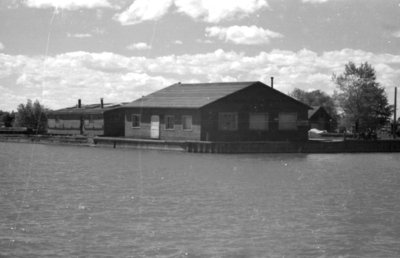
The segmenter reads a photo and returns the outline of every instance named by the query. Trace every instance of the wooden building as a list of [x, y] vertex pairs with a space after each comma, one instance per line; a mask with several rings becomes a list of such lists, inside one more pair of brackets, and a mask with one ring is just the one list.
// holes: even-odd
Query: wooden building
[[96, 104], [84, 105], [81, 104], [81, 100], [78, 100], [78, 104], [75, 106], [49, 112], [48, 115], [48, 128], [47, 130], [48, 134], [61, 135], [75, 135], [98, 136], [104, 134], [104, 121], [103, 114], [106, 110], [120, 106], [120, 104], [115, 104], [103, 103], [103, 99], [101, 99], [100, 103]]
[[310, 124], [311, 129], [315, 129], [322, 130], [331, 131], [332, 122], [332, 118], [328, 113], [324, 107], [320, 106], [313, 106], [308, 112], [308, 117]]
[[105, 136], [119, 136], [140, 139], [156, 139], [176, 141], [271, 141], [275, 140], [287, 141], [307, 140], [308, 122], [308, 106], [260, 82], [248, 82], [203, 83], [191, 84], [177, 83], [125, 105], [104, 112], [105, 126]]

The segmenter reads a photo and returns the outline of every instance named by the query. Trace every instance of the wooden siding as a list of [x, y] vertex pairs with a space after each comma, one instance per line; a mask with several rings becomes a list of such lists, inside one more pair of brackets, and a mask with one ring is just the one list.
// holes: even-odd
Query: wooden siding
[[[150, 120], [152, 115], [158, 115], [160, 118], [160, 135], [159, 139], [164, 140], [200, 140], [201, 131], [199, 110], [193, 109], [175, 109], [149, 108], [143, 109], [131, 108], [127, 108], [124, 112], [125, 119], [124, 123], [125, 137], [141, 139], [150, 139]], [[183, 116], [192, 116], [192, 130], [183, 130], [182, 119]], [[139, 128], [132, 127], [132, 115], [139, 114], [141, 122]], [[174, 116], [174, 129], [166, 129], [166, 116]]]
[[114, 136], [116, 137], [125, 135], [124, 121], [125, 117], [124, 113], [124, 109], [120, 108], [115, 109], [109, 110], [104, 112], [104, 122], [105, 120], [104, 127], [104, 135], [109, 136]]
[[[307, 107], [296, 102], [282, 94], [275, 94], [268, 89], [264, 89], [268, 86], [254, 85], [224, 98], [201, 109], [202, 111], [202, 129], [201, 140], [206, 141], [274, 141], [289, 140], [294, 141], [307, 139], [308, 123], [308, 111]], [[218, 114], [222, 112], [236, 112], [238, 115], [238, 129], [235, 131], [223, 131], [218, 128]], [[296, 113], [298, 121], [297, 130], [279, 130], [279, 113], [283, 112], [290, 113]], [[250, 130], [250, 113], [268, 113], [268, 130]]]
[[78, 119], [56, 119], [52, 118], [48, 119], [48, 133], [51, 134], [76, 135], [81, 135], [79, 134], [90, 136], [98, 136], [104, 134], [104, 120], [100, 119], [90, 120], [88, 116], [87, 118], [82, 120]]
[[[174, 85], [114, 110], [105, 112], [105, 136], [120, 136], [139, 139], [151, 139], [151, 115], [158, 115], [160, 119], [160, 128], [158, 136], [160, 140], [213, 141], [299, 141], [308, 139], [308, 106], [260, 82], [245, 82], [241, 83], [235, 83], [180, 85]], [[268, 119], [268, 126], [263, 127], [269, 130], [250, 130], [250, 114], [264, 113]], [[292, 130], [279, 130], [279, 115], [283, 113], [294, 113], [297, 120]], [[181, 117], [186, 115], [192, 115], [192, 131], [183, 130]], [[225, 113], [226, 119], [235, 118], [233, 124], [222, 125], [219, 120], [220, 113]], [[174, 116], [174, 130], [165, 129], [166, 116]], [[140, 115], [140, 127], [132, 127], [132, 115]], [[212, 97], [213, 91], [217, 92], [218, 98]], [[197, 101], [192, 100], [199, 96]], [[226, 130], [221, 130], [225, 126]], [[188, 105], [183, 107], [180, 105]], [[291, 127], [283, 127], [289, 129]]]
[[325, 130], [330, 131], [331, 129], [331, 122], [332, 118], [331, 117], [326, 111], [324, 108], [320, 107], [315, 111], [309, 119], [310, 123], [310, 127], [313, 128], [321, 130]]

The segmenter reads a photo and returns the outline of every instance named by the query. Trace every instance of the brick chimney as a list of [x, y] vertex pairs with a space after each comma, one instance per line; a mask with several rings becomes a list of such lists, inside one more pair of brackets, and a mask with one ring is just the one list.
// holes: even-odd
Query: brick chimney
[[78, 108], [81, 108], [81, 99], [78, 99]]
[[274, 88], [274, 77], [271, 77], [271, 88]]
[[100, 99], [101, 109], [105, 108], [104, 107], [104, 105], [103, 98]]

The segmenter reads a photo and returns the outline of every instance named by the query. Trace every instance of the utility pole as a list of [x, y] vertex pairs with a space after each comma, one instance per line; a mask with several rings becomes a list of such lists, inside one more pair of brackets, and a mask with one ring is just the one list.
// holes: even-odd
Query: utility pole
[[394, 114], [393, 131], [393, 138], [396, 139], [397, 125], [397, 111], [396, 113], [397, 109], [397, 87], [395, 87], [394, 102]]

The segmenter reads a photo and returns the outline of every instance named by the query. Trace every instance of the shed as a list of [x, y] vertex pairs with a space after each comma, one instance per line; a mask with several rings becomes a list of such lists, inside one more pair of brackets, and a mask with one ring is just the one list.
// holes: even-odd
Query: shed
[[104, 103], [102, 98], [100, 102], [101, 103], [82, 105], [80, 100], [78, 100], [78, 104], [75, 106], [48, 112], [48, 134], [63, 135], [79, 135], [96, 136], [104, 134], [104, 121], [103, 114], [106, 110], [120, 106], [121, 104]]
[[308, 122], [308, 111], [310, 107], [258, 81], [245, 82], [199, 83], [177, 83], [127, 104], [104, 112], [105, 126], [105, 135], [126, 137], [140, 139], [151, 139], [193, 141], [238, 141], [307, 140]]
[[331, 128], [332, 124], [332, 117], [331, 117], [323, 106], [313, 106], [308, 112], [308, 116], [311, 129], [312, 128], [314, 128], [320, 130], [324, 130], [329, 131], [333, 128]]

